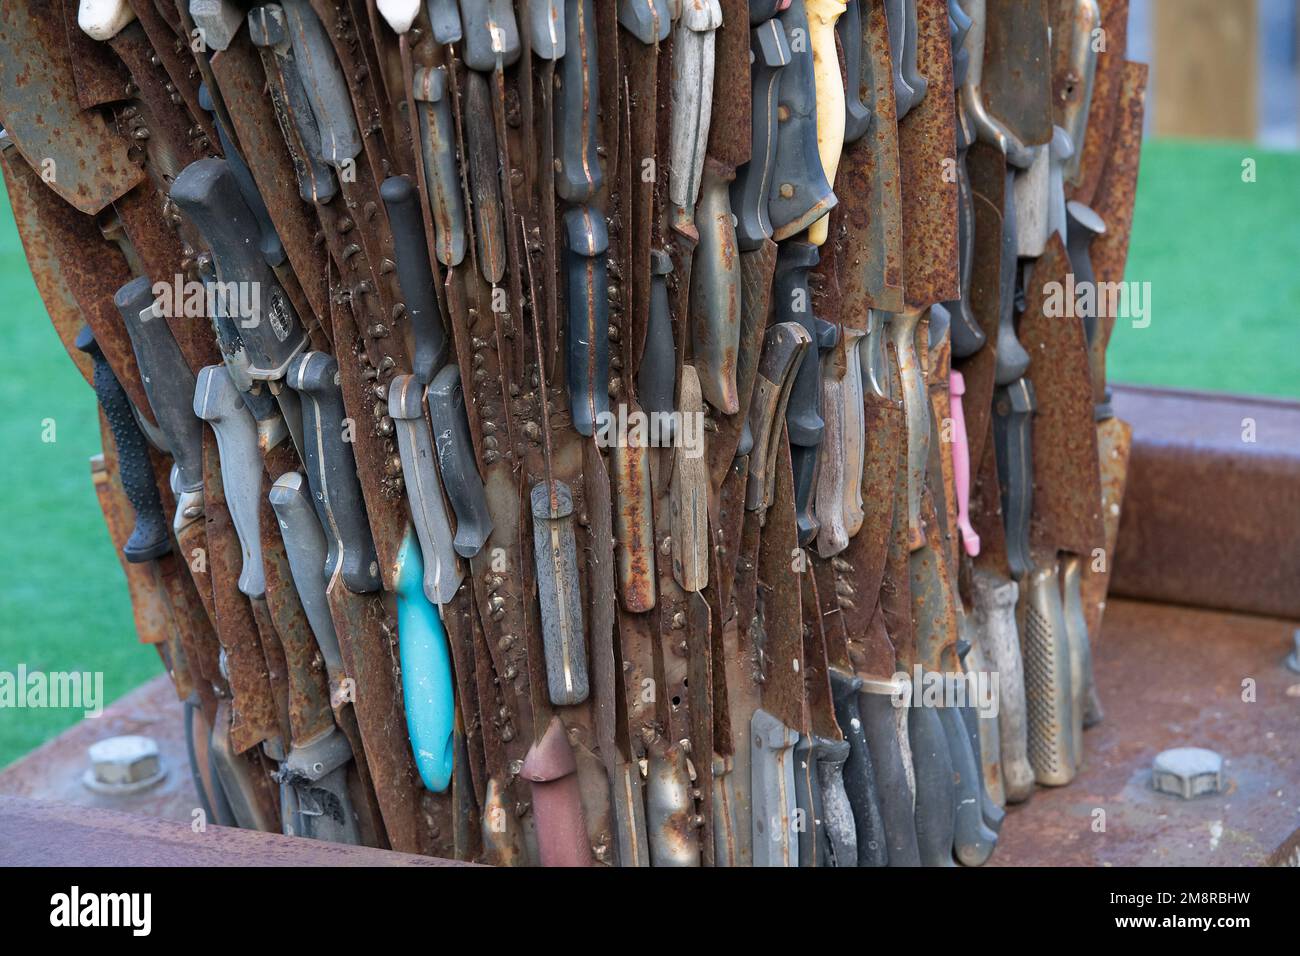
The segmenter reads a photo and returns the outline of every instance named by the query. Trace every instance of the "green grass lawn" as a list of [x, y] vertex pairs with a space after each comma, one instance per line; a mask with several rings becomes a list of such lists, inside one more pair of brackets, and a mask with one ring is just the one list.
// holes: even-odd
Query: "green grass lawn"
[[[1120, 320], [1111, 344], [1110, 374], [1117, 381], [1300, 397], [1300, 325], [1294, 316], [1300, 293], [1300, 156], [1228, 145], [1152, 142], [1145, 145], [1127, 278], [1151, 283], [1151, 325], [1139, 330]], [[104, 671], [106, 696], [113, 699], [161, 670], [154, 650], [136, 643], [123, 575], [107, 536], [92, 487], [87, 459], [99, 450], [94, 396], [62, 351], [32, 282], [4, 195], [0, 189], [0, 328], [4, 343], [0, 361], [0, 671], [13, 671], [21, 661], [30, 669]], [[0, 766], [77, 721], [80, 712], [51, 710], [0, 711]], [[1257, 160], [1257, 182], [1242, 183], [1241, 164], [1245, 156]], [[57, 441], [42, 442], [43, 420], [56, 421]]]

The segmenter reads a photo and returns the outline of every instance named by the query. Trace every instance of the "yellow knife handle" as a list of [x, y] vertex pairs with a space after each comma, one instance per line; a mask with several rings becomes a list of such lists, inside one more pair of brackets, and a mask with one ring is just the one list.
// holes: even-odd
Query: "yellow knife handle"
[[[844, 143], [846, 116], [846, 99], [836, 46], [835, 24], [847, 8], [847, 0], [806, 0], [810, 44], [812, 48], [816, 96], [818, 152], [827, 182], [833, 186]], [[809, 241], [818, 247], [824, 243], [828, 234], [828, 214], [809, 227]]]

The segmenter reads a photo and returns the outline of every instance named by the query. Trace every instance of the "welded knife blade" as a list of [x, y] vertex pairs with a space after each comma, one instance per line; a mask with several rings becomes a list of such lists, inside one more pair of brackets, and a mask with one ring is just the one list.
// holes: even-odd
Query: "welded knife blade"
[[988, 17], [987, 0], [958, 0], [972, 23], [965, 44], [969, 59], [965, 81], [961, 89], [961, 95], [966, 112], [974, 126], [977, 138], [1001, 150], [1011, 165], [1025, 170], [1033, 162], [1034, 150], [1024, 143], [1000, 120], [994, 117], [987, 109], [983, 85]]

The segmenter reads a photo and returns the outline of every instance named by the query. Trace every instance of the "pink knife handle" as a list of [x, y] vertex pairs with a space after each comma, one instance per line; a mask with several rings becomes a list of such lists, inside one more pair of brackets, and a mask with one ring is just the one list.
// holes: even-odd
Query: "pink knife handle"
[[952, 447], [954, 478], [958, 511], [957, 522], [966, 553], [973, 557], [980, 553], [980, 540], [970, 523], [969, 512], [970, 472], [970, 455], [961, 397], [965, 392], [964, 379], [960, 372], [953, 370], [950, 374], [950, 406], [953, 425], [953, 438]]

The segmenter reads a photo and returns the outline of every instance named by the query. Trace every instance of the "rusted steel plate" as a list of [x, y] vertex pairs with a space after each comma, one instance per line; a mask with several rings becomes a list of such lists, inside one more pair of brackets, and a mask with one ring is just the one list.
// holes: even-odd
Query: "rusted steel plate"
[[1004, 124], [1026, 147], [1048, 143], [1052, 136], [1051, 71], [1047, 0], [987, 0], [987, 18], [982, 93], [989, 113]]
[[1133, 441], [1111, 589], [1122, 596], [1300, 619], [1300, 547], [1300, 403], [1148, 388], [1115, 387], [1114, 413], [1133, 426]]
[[[1091, 104], [1089, 110], [1087, 131], [1082, 146], [1083, 151], [1076, 179], [1067, 183], [1067, 198], [1091, 205], [1110, 152], [1110, 142], [1116, 123], [1118, 102], [1127, 65], [1125, 61], [1129, 0], [1099, 0], [1105, 49], [1098, 51]], [[1074, 144], [1077, 151], [1081, 144]]]
[[[95, 214], [144, 179], [144, 171], [129, 160], [125, 141], [111, 131], [96, 111], [83, 111], [76, 99], [76, 84], [67, 53], [67, 42], [62, 17], [36, 16], [22, 4], [10, 3], [0, 8], [0, 120], [28, 162], [39, 171], [51, 167], [50, 188], [82, 213]], [[53, 167], [41, 165], [52, 160]]]
[[199, 126], [210, 142], [216, 143], [217, 137], [210, 116], [199, 104], [198, 89], [201, 80], [200, 73], [189, 52], [189, 38], [178, 36], [172, 22], [162, 16], [153, 0], [131, 0], [131, 5], [155, 52], [159, 64], [169, 77], [175, 92], [182, 102], [174, 107], [173, 112], [187, 116], [190, 124]]
[[78, 104], [84, 111], [103, 105], [128, 98], [130, 75], [106, 45], [90, 38], [77, 24], [79, 0], [56, 0], [57, 5], [61, 8], [68, 53], [75, 84]]
[[[1069, 787], [1040, 788], [1032, 800], [1010, 808], [991, 866], [1279, 865], [1295, 854], [1300, 843], [1294, 801], [1278, 797], [1300, 788], [1300, 763], [1295, 760], [1295, 741], [1300, 738], [1300, 710], [1295, 705], [1296, 675], [1281, 664], [1295, 622], [1117, 600], [1108, 609], [1104, 633], [1093, 658], [1095, 680], [1106, 709], [1106, 720], [1086, 733], [1084, 767]], [[1150, 771], [1154, 755], [1167, 748], [1190, 745], [1209, 748], [1225, 757], [1226, 790], [1188, 801], [1151, 790]], [[1242, 681], [1250, 677], [1257, 692], [1250, 702], [1243, 701]], [[1105, 812], [1105, 830], [1097, 828], [1098, 809]]]
[[904, 300], [909, 307], [923, 308], [935, 303], [960, 297], [957, 225], [957, 181], [945, 172], [956, 155], [951, 45], [946, 4], [941, 0], [916, 0], [918, 27], [918, 64], [929, 85], [925, 99], [898, 124], [898, 146], [901, 174]]
[[1032, 418], [1033, 498], [1030, 545], [1041, 558], [1061, 550], [1088, 557], [1104, 546], [1099, 469], [1091, 375], [1082, 318], [1051, 313], [1052, 289], [1060, 302], [1070, 265], [1060, 236], [1052, 234], [1027, 283], [1027, 303], [1019, 325], [1019, 338], [1031, 360], [1026, 376], [1033, 386], [1038, 408]]

